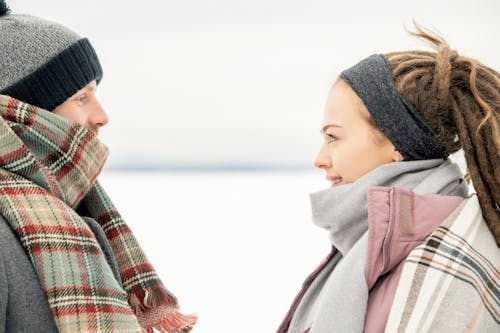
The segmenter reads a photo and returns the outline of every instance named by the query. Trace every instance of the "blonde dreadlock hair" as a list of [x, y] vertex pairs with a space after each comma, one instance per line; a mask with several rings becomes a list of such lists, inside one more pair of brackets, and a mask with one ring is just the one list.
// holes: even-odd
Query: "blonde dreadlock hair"
[[452, 50], [444, 39], [436, 34], [424, 30], [415, 22], [416, 31], [410, 33], [431, 43], [437, 52], [416, 51], [394, 52], [384, 54], [391, 66], [397, 90], [411, 103], [433, 129], [449, 153], [453, 153], [463, 148], [467, 167], [467, 182], [471, 180], [477, 193], [484, 219], [495, 237], [498, 246], [500, 246], [500, 141], [499, 129], [500, 109], [500, 74], [476, 60], [459, 55], [456, 51]]

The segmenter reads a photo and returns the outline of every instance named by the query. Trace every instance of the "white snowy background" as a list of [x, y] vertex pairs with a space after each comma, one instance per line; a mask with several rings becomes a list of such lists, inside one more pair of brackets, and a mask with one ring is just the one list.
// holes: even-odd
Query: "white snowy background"
[[141, 1], [9, 0], [13, 12], [37, 15], [65, 24], [92, 41], [104, 68], [104, 78], [97, 91], [111, 119], [101, 138], [112, 150], [101, 180], [136, 234], [167, 286], [179, 297], [183, 313], [199, 313], [200, 321], [194, 332], [274, 332], [307, 274], [314, 269], [329, 249], [326, 233], [311, 224], [308, 193], [328, 186], [321, 172], [313, 170], [312, 163], [320, 141], [319, 130], [326, 95], [331, 83], [340, 71], [370, 54], [409, 49], [427, 49], [427, 45], [408, 35], [403, 27], [412, 28], [412, 19], [441, 33], [459, 53], [477, 58], [495, 69], [500, 69], [500, 50], [498, 45], [500, 1], [474, 1], [456, 0], [432, 1], [315, 1], [275, 0], [232, 1], [228, 0]]

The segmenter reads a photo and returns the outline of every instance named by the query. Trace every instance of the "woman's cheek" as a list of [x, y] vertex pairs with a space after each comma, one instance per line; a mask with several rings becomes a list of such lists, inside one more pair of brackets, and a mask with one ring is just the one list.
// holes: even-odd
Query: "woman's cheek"
[[350, 178], [350, 174], [349, 165], [351, 164], [349, 161], [352, 157], [351, 153], [347, 150], [345, 150], [342, 146], [338, 146], [335, 148], [337, 148], [332, 154], [332, 163], [334, 168], [340, 175], [343, 179], [345, 181], [346, 181]]
[[337, 171], [340, 173], [344, 181], [344, 182], [351, 183], [357, 180], [361, 176], [364, 165], [363, 164], [363, 153], [356, 148], [356, 146], [344, 146], [337, 152], [336, 161], [338, 167]]

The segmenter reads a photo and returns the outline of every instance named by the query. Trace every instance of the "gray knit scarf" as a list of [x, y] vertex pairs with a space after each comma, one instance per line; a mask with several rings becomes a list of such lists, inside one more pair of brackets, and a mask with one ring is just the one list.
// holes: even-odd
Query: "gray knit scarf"
[[339, 332], [363, 332], [369, 291], [367, 287], [364, 271], [367, 247], [368, 218], [366, 192], [369, 187], [376, 186], [398, 187], [408, 189], [420, 194], [439, 194], [467, 197], [468, 189], [459, 167], [448, 159], [427, 160], [396, 162], [382, 165], [361, 177], [356, 182], [325, 190], [311, 194], [312, 211], [314, 223], [328, 231], [331, 243], [338, 251], [315, 279], [303, 297], [294, 314], [288, 332], [302, 332], [311, 327], [310, 333]]

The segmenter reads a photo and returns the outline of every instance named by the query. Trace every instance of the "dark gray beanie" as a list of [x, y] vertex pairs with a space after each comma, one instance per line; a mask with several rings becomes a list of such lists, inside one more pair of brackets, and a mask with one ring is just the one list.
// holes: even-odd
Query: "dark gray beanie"
[[415, 109], [397, 90], [394, 81], [391, 67], [387, 59], [381, 54], [374, 54], [364, 59], [341, 73], [340, 78], [350, 85], [366, 106], [377, 126], [387, 137], [406, 160], [416, 160], [442, 158], [446, 158], [449, 154], [439, 140], [432, 129], [425, 120]]
[[0, 94], [7, 95], [50, 111], [95, 79], [98, 83], [102, 78], [102, 69], [95, 51], [89, 41], [62, 25], [43, 19], [27, 15], [9, 14], [4, 2], [0, 0]]

